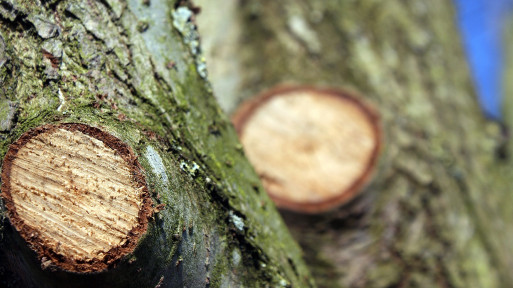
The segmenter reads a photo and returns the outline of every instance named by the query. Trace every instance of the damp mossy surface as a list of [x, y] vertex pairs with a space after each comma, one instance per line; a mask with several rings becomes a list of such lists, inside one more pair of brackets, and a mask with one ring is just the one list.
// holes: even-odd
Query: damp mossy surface
[[[192, 4], [185, 1], [63, 1], [47, 1], [39, 5], [29, 0], [3, 3], [0, 8], [0, 102], [10, 110], [0, 112], [0, 120], [9, 119], [12, 123], [0, 133], [0, 160], [12, 143], [28, 130], [49, 123], [81, 123], [97, 127], [119, 138], [132, 147], [144, 169], [156, 211], [146, 234], [141, 239], [137, 249], [119, 263], [116, 269], [94, 275], [58, 274], [41, 270], [29, 249], [22, 250], [28, 257], [24, 268], [30, 280], [20, 280], [14, 276], [1, 280], [8, 284], [14, 281], [37, 281], [40, 286], [65, 286], [64, 278], [86, 288], [92, 282], [111, 287], [175, 287], [224, 286], [235, 283], [248, 287], [278, 286], [286, 283], [296, 287], [314, 286], [303, 263], [300, 250], [289, 234], [273, 205], [261, 188], [258, 178], [243, 154], [232, 126], [215, 101], [208, 81], [195, 24]], [[22, 246], [6, 220], [2, 221], [0, 246], [2, 251]], [[224, 258], [236, 250], [241, 254], [239, 261], [229, 261]], [[3, 253], [2, 260], [9, 258]]]

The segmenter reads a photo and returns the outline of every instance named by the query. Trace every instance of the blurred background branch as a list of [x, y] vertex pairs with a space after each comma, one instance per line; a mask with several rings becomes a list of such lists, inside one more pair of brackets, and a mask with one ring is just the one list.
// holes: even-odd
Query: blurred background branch
[[[505, 121], [501, 113], [501, 82], [506, 56], [501, 56], [500, 23], [488, 23], [508, 11], [495, 1], [458, 1], [459, 17], [452, 0], [373, 0], [344, 1], [340, 0], [227, 1], [227, 6], [205, 0], [195, 0], [198, 5], [206, 7], [198, 20], [214, 91], [223, 108], [230, 114], [243, 102], [279, 84], [288, 83], [326, 87], [347, 87], [358, 92], [363, 100], [373, 103], [382, 117], [385, 137], [385, 147], [380, 159], [380, 166], [369, 187], [353, 202], [321, 215], [300, 215], [281, 210], [286, 222], [304, 250], [307, 262], [320, 287], [513, 287], [513, 247], [511, 180], [511, 159], [499, 159], [497, 151], [506, 140], [497, 122]], [[470, 27], [456, 25], [458, 20], [470, 19]], [[467, 4], [479, 4], [476, 8], [464, 10]], [[287, 153], [270, 149], [270, 153]]]

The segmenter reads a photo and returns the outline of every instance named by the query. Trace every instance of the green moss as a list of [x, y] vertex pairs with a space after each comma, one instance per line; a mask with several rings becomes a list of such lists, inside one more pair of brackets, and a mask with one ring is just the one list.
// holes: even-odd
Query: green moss
[[[276, 211], [262, 208], [259, 203], [270, 201], [264, 193], [255, 194], [251, 183], [258, 183], [258, 178], [238, 147], [237, 135], [217, 105], [205, 80], [204, 61], [200, 53], [199, 40], [190, 17], [182, 18], [185, 30], [173, 29], [173, 3], [153, 0], [150, 6], [138, 1], [128, 1], [128, 6], [117, 6], [110, 2], [62, 1], [57, 4], [33, 9], [27, 1], [14, 8], [24, 12], [19, 17], [39, 16], [38, 21], [49, 15], [58, 14], [62, 33], [44, 41], [32, 28], [11, 30], [8, 25], [1, 25], [0, 31], [13, 47], [10, 57], [19, 62], [16, 73], [0, 71], [0, 78], [15, 84], [15, 93], [10, 94], [19, 103], [17, 123], [0, 141], [0, 155], [2, 159], [11, 143], [28, 130], [43, 124], [66, 122], [83, 123], [100, 128], [114, 135], [132, 147], [146, 173], [146, 178], [155, 205], [165, 204], [163, 209], [154, 215], [148, 232], [141, 241], [138, 249], [111, 274], [96, 275], [93, 281], [113, 281], [115, 273], [127, 273], [119, 285], [133, 281], [130, 285], [155, 286], [165, 271], [186, 267], [187, 282], [204, 284], [208, 276], [215, 283], [219, 283], [217, 272], [245, 286], [261, 287], [267, 284], [289, 283], [298, 287], [303, 286], [304, 280], [295, 274], [286, 257], [292, 257], [302, 276], [308, 274], [301, 261], [300, 251], [288, 234]], [[225, 254], [234, 249], [240, 249], [243, 260], [259, 264], [254, 266], [239, 265], [237, 275], [232, 275], [233, 264], [225, 261]], [[149, 15], [155, 15], [155, 25], [151, 25], [141, 34], [140, 24]], [[52, 55], [57, 55], [60, 61], [54, 63], [40, 52], [43, 44]], [[204, 123], [214, 121], [220, 132], [213, 135]], [[206, 257], [208, 249], [211, 257], [211, 265], [196, 265]], [[165, 68], [170, 59], [175, 62], [176, 69]], [[78, 275], [67, 275], [75, 279], [88, 280]], [[137, 274], [137, 268], [145, 269], [145, 275]]]

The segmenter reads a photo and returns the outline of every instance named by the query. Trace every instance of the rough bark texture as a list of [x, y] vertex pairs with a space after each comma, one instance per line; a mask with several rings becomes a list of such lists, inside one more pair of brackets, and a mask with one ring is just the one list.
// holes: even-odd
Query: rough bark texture
[[[512, 176], [510, 158], [499, 159], [496, 152], [502, 141], [498, 125], [486, 121], [480, 112], [454, 23], [454, 12], [449, 0], [422, 1], [382, 0], [341, 1], [291, 0], [280, 1], [264, 0], [260, 1], [230, 1], [216, 12], [214, 1], [195, 1], [204, 7], [205, 14], [199, 17], [200, 31], [208, 48], [207, 59], [217, 95], [223, 108], [230, 112], [242, 101], [278, 84], [293, 83], [355, 89], [366, 100], [373, 102], [382, 116], [385, 134], [385, 148], [381, 158], [379, 171], [362, 197], [331, 213], [310, 217], [284, 212], [286, 221], [305, 251], [307, 262], [321, 287], [511, 287], [513, 262], [511, 215], [513, 205], [508, 180]], [[222, 78], [230, 75], [238, 75], [235, 83]]]
[[3, 204], [0, 209], [0, 287], [236, 287], [240, 286], [259, 287], [304, 287], [313, 285], [301, 257], [301, 252], [286, 230], [272, 203], [263, 191], [257, 177], [245, 158], [235, 132], [212, 96], [194, 22], [193, 7], [185, 1], [117, 1], [113, 0], [95, 1], [7, 1], [0, 1], [0, 160], [4, 157], [9, 145], [29, 129], [50, 123], [81, 123], [96, 127], [122, 140], [134, 150], [144, 170], [155, 208], [165, 206], [157, 212], [134, 252], [120, 261], [114, 269], [94, 274], [72, 274], [40, 262], [9, 224]]

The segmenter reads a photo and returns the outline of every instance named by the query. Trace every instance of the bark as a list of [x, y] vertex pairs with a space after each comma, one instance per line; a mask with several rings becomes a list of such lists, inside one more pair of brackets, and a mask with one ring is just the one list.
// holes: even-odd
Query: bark
[[[224, 109], [232, 113], [239, 103], [276, 85], [286, 83], [345, 88], [357, 91], [366, 100], [373, 103], [381, 115], [385, 137], [385, 148], [381, 156], [378, 172], [361, 197], [341, 208], [323, 215], [305, 216], [283, 211], [286, 222], [306, 253], [306, 260], [320, 287], [511, 287], [513, 262], [511, 218], [512, 201], [508, 181], [511, 176], [511, 158], [497, 153], [504, 140], [498, 125], [484, 120], [478, 106], [454, 21], [454, 10], [449, 0], [423, 1], [419, 0], [367, 1], [264, 0], [260, 1], [230, 1], [216, 12], [214, 1], [195, 1], [204, 7], [205, 13], [199, 17], [199, 26], [208, 50], [207, 57], [216, 95]], [[237, 75], [236, 81], [224, 79], [230, 75]]]
[[273, 205], [264, 192], [255, 173], [245, 158], [235, 132], [213, 97], [208, 81], [195, 24], [192, 5], [184, 1], [114, 1], [9, 1], [0, 1], [0, 159], [4, 158], [9, 145], [30, 129], [46, 124], [67, 123], [81, 123], [96, 127], [115, 136], [132, 148], [142, 166], [155, 208], [165, 206], [148, 224], [148, 229], [133, 252], [107, 271], [91, 274], [70, 273], [42, 263], [9, 223], [5, 207], [1, 205], [0, 248], [0, 286], [7, 287], [253, 287], [305, 287], [314, 285], [302, 261], [300, 249], [287, 231]]

